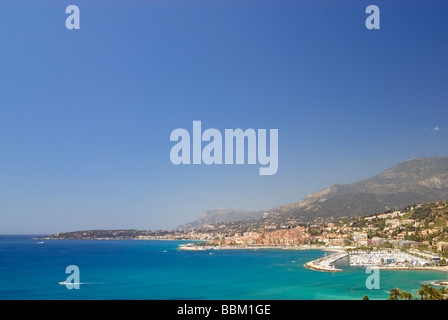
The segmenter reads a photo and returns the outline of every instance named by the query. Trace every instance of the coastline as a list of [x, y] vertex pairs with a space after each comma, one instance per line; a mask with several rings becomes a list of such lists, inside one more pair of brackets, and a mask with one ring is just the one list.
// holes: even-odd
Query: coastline
[[[35, 240], [26, 240], [27, 250], [20, 250], [25, 243], [22, 239], [8, 243], [12, 248], [1, 253], [18, 260], [5, 259], [5, 266], [10, 266], [11, 274], [5, 274], [5, 288], [20, 298], [21, 292], [14, 291], [19, 278], [23, 288], [30, 288], [27, 298], [42, 294], [46, 298], [57, 298], [63, 293], [72, 294], [57, 284], [65, 280], [64, 271], [65, 263], [61, 266], [59, 258], [70, 251], [69, 255], [80, 259], [75, 262], [80, 266], [89, 265], [89, 279], [84, 275], [85, 281], [97, 282], [95, 286], [98, 290], [86, 290], [89, 299], [101, 298], [112, 299], [142, 297], [141, 287], [157, 286], [158, 290], [146, 290], [145, 299], [169, 299], [180, 290], [183, 297], [190, 299], [198, 298], [205, 285], [211, 290], [204, 290], [211, 293], [204, 298], [216, 298], [215, 292], [226, 294], [225, 298], [251, 299], [256, 291], [261, 299], [325, 299], [329, 297], [333, 299], [361, 299], [364, 292], [349, 290], [360, 287], [367, 276], [364, 269], [354, 269], [347, 266], [347, 257], [335, 263], [335, 267], [344, 271], [331, 273], [318, 267], [318, 271], [304, 267], [305, 262], [332, 255], [321, 250], [295, 251], [277, 249], [273, 250], [255, 251], [202, 251], [190, 252], [177, 250], [177, 246], [181, 244], [167, 241], [134, 242], [130, 241], [80, 241], [68, 243], [57, 241], [53, 244], [48, 241], [48, 246], [35, 244]], [[407, 291], [416, 289], [420, 283], [436, 284], [448, 280], [445, 274], [429, 272], [397, 272], [393, 276], [386, 276], [382, 285], [386, 288], [392, 288], [397, 285]], [[25, 274], [30, 267], [27, 259], [32, 260], [33, 272], [43, 275], [44, 281], [55, 284], [43, 287], [47, 291], [40, 292], [42, 280], [38, 279], [34, 282], [27, 282], [28, 278], [17, 277], [18, 272]], [[371, 291], [370, 299], [386, 299], [388, 294], [383, 291]], [[123, 273], [126, 277], [116, 284], [106, 280]], [[39, 269], [43, 253], [49, 266], [43, 272]], [[105, 264], [110, 262], [111, 256], [117, 264], [112, 268], [102, 268]], [[59, 272], [63, 275], [54, 281], [54, 274]], [[254, 285], [256, 289], [244, 290], [249, 285]], [[89, 287], [93, 289], [92, 285], [83, 285], [80, 289]], [[166, 282], [170, 284], [169, 290], [165, 289]], [[24, 254], [17, 254], [15, 249]], [[167, 269], [167, 265], [173, 266]]]
[[[214, 246], [197, 246], [185, 244], [178, 246], [178, 250], [194, 251], [217, 250], [256, 250], [263, 249], [300, 251], [311, 250], [318, 250], [336, 253], [334, 254], [311, 261], [304, 264], [305, 267], [312, 270], [324, 272], [342, 272], [343, 270], [329, 266], [331, 260], [339, 253], [346, 253], [346, 248], [342, 247], [327, 247], [311, 245], [293, 246], [286, 246], [282, 247], [278, 246], [223, 246], [218, 247]], [[383, 270], [431, 271], [448, 273], [448, 266], [438, 266], [416, 267], [390, 266], [378, 266], [370, 265], [372, 267]], [[138, 240], [175, 241], [189, 241], [194, 242], [199, 241], [204, 242], [200, 240], [188, 240], [166, 239], [115, 239], [107, 238], [85, 239], [59, 239], [43, 237], [36, 237], [32, 240], [111, 240]], [[368, 265], [361, 265], [358, 267], [365, 267]], [[342, 257], [334, 260], [334, 262]]]
[[125, 238], [78, 238], [74, 239], [68, 238], [61, 238], [41, 237], [30, 238], [36, 240], [74, 240], [78, 241], [79, 240], [97, 240], [108, 241], [106, 240], [115, 241], [123, 241], [121, 240], [130, 241], [178, 241], [187, 242], [185, 241], [194, 242], [206, 242], [203, 240], [195, 240], [187, 239], [189, 240], [181, 239], [145, 239]]
[[[308, 245], [301, 246], [203, 246], [197, 247], [199, 246], [193, 246], [197, 248], [202, 248], [206, 250], [252, 250], [265, 249], [286, 250], [298, 251], [311, 250], [317, 250], [333, 252], [345, 252], [345, 249], [341, 247], [328, 247]], [[183, 251], [185, 247], [188, 247], [187, 243], [186, 245], [181, 245], [177, 248]]]

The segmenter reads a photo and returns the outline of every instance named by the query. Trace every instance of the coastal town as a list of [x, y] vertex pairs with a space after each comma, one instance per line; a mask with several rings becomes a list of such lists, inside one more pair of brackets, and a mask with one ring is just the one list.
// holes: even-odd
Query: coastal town
[[378, 214], [311, 225], [277, 229], [272, 231], [250, 232], [244, 233], [212, 240], [206, 243], [192, 244], [179, 248], [190, 250], [233, 248], [261, 248], [320, 249], [336, 251], [336, 253], [305, 264], [308, 268], [320, 271], [338, 272], [342, 270], [335, 267], [335, 262], [348, 256], [350, 266], [373, 266], [384, 269], [400, 269], [448, 271], [447, 261], [448, 255], [448, 201], [419, 204], [396, 211], [392, 211]]
[[208, 245], [225, 246], [265, 246], [292, 247], [307, 244], [321, 246], [350, 246], [361, 247], [378, 246], [388, 248], [397, 247], [424, 248], [429, 249], [433, 248], [440, 252], [445, 252], [448, 248], [448, 201], [422, 204], [408, 207], [402, 210], [360, 217], [341, 219], [319, 224], [314, 224], [293, 226], [285, 225], [276, 226], [272, 225], [264, 225], [262, 228], [229, 234], [225, 224], [221, 224], [206, 226], [200, 230], [193, 230], [190, 234], [192, 239], [208, 241]]
[[278, 248], [296, 250], [317, 249], [335, 251], [336, 253], [306, 264], [306, 267], [321, 271], [342, 271], [333, 265], [338, 260], [348, 256], [351, 266], [377, 266], [383, 268], [408, 269], [435, 268], [442, 271], [448, 271], [447, 263], [448, 257], [448, 201], [437, 201], [428, 203], [420, 203], [398, 210], [389, 210], [385, 212], [356, 217], [317, 219], [312, 223], [291, 225], [286, 221], [271, 218], [275, 213], [266, 214], [262, 219], [246, 222], [216, 223], [189, 230], [159, 230], [155, 231], [137, 230], [96, 230], [60, 233], [48, 237], [44, 239], [95, 239], [100, 240], [121, 239], [144, 240], [173, 240], [192, 241], [186, 244], [179, 245], [179, 249], [195, 251], [206, 250]]

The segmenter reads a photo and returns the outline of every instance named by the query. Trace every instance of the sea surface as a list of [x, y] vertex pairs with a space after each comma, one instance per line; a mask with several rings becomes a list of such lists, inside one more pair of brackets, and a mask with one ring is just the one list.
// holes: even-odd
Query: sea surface
[[[441, 280], [448, 280], [448, 273], [422, 271], [380, 271], [380, 289], [367, 290], [365, 283], [368, 275], [363, 267], [349, 267], [347, 258], [340, 260], [335, 267], [342, 268], [344, 272], [331, 273], [314, 271], [305, 268], [303, 264], [329, 253], [318, 250], [303, 251], [278, 249], [187, 251], [178, 250], [177, 246], [186, 241], [128, 240], [35, 240], [34, 236], [2, 235], [0, 239], [0, 299], [195, 299], [276, 299], [306, 299], [313, 300], [342, 299], [362, 299], [365, 294], [371, 299], [387, 299], [390, 288], [397, 287], [415, 293], [421, 284]], [[77, 265], [80, 271], [80, 288], [70, 290], [64, 285], [58, 284], [69, 276], [65, 272], [68, 265]]]

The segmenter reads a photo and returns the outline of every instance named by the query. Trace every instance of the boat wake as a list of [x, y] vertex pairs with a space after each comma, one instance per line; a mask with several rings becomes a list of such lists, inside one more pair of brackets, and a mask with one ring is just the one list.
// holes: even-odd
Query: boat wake
[[68, 282], [63, 281], [61, 282], [57, 282], [61, 285], [73, 285], [90, 284], [104, 284], [101, 282], [78, 282], [80, 283]]

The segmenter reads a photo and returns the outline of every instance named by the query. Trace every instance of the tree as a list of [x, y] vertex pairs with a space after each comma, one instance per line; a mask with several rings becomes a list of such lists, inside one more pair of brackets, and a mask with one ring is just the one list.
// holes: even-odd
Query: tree
[[[441, 287], [438, 289], [430, 285], [426, 284], [422, 284], [420, 289], [417, 291], [417, 295], [420, 296], [420, 300], [448, 300], [448, 291], [445, 287]], [[399, 288], [394, 288], [390, 290], [390, 295], [388, 300], [416, 300], [410, 292], [403, 291]]]
[[402, 296], [402, 290], [398, 288], [394, 288], [389, 292], [390, 294], [388, 300], [401, 300]]
[[414, 300], [414, 299], [413, 295], [409, 292], [402, 292], [402, 299], [405, 300]]
[[446, 298], [447, 292], [445, 288], [441, 287], [439, 290], [432, 286], [427, 284], [422, 284], [420, 289], [419, 289], [417, 293], [421, 298], [421, 300], [445, 300]]
[[414, 299], [413, 295], [409, 292], [404, 291], [398, 288], [394, 288], [390, 290], [390, 295], [388, 299], [389, 300], [414, 300]]

